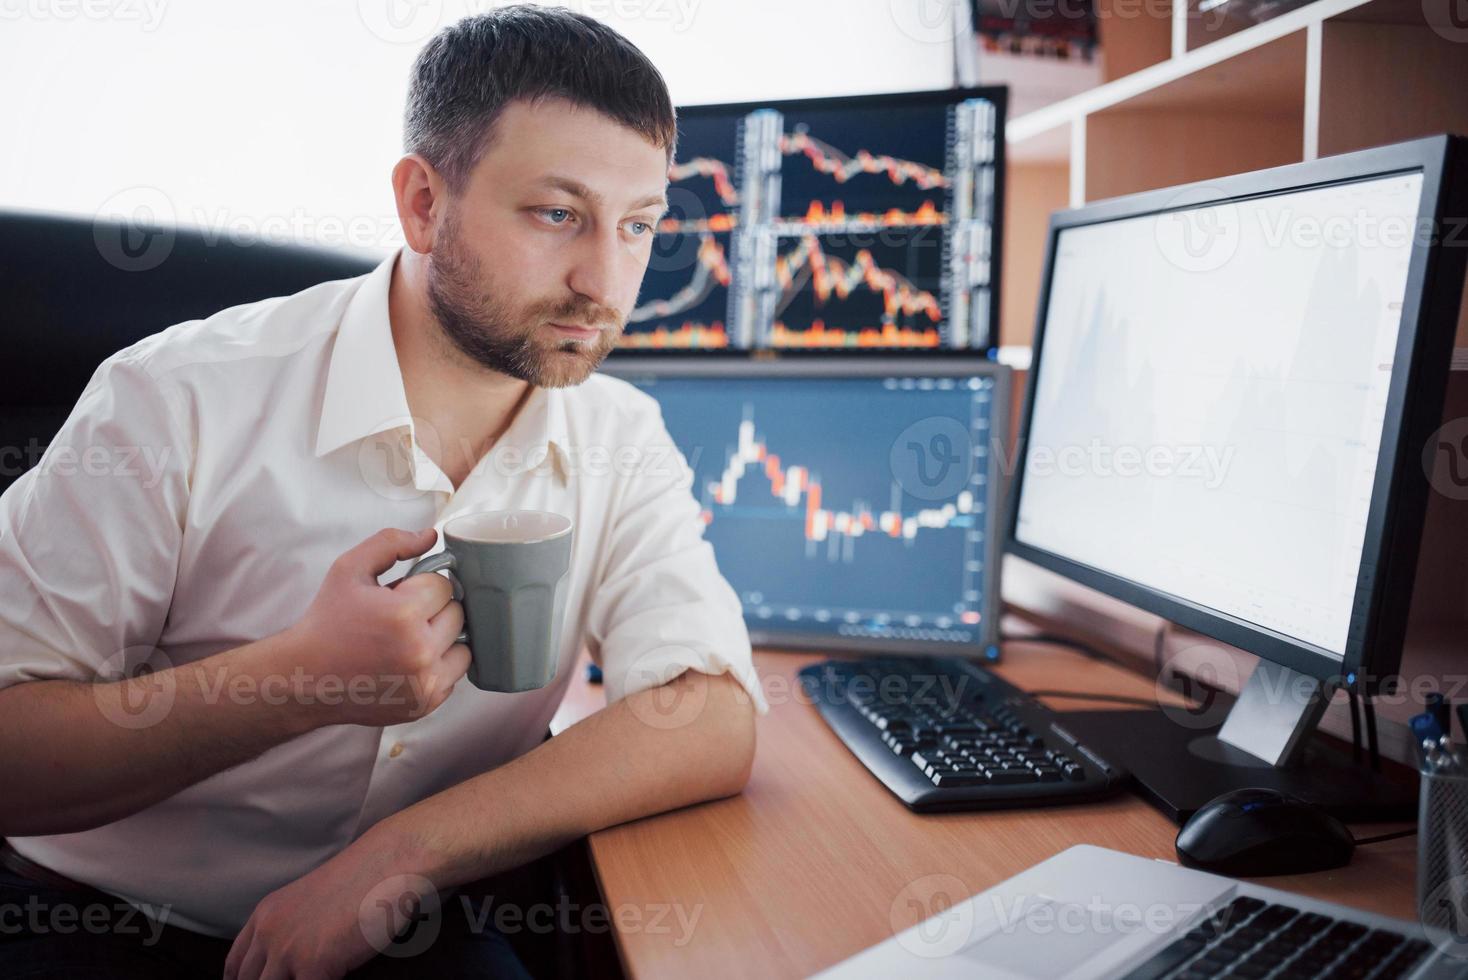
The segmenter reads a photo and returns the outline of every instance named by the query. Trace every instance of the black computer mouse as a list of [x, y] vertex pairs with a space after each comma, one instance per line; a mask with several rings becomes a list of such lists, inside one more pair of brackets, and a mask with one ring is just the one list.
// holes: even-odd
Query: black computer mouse
[[1312, 872], [1345, 866], [1351, 858], [1356, 842], [1347, 827], [1322, 808], [1271, 789], [1247, 788], [1223, 793], [1200, 808], [1184, 825], [1176, 838], [1176, 851], [1182, 865], [1234, 877], [1251, 877]]

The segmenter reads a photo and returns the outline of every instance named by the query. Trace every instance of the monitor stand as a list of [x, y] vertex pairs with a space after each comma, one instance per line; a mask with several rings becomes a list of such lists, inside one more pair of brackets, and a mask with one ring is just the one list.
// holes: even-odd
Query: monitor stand
[[1060, 724], [1106, 760], [1129, 771], [1141, 795], [1180, 824], [1214, 797], [1241, 787], [1268, 787], [1322, 806], [1343, 821], [1378, 822], [1415, 819], [1417, 799], [1416, 775], [1407, 767], [1383, 759], [1383, 772], [1372, 772], [1367, 764], [1354, 762], [1350, 753], [1312, 734], [1327, 704], [1319, 681], [1262, 659], [1220, 726], [1187, 709], [1058, 712]]

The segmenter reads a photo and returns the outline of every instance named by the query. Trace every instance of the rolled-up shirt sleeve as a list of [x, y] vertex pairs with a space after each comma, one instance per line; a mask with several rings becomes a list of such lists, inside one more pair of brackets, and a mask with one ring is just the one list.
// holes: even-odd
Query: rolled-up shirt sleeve
[[655, 401], [646, 397], [643, 410], [627, 421], [617, 453], [620, 487], [614, 498], [607, 552], [590, 611], [586, 635], [588, 650], [602, 669], [607, 703], [667, 683], [689, 669], [712, 675], [728, 672], [739, 682], [760, 715], [770, 710], [753, 665], [751, 645], [738, 596], [719, 571], [712, 546], [704, 537], [701, 510], [691, 491], [691, 471], [667, 432]]
[[0, 689], [25, 681], [52, 679], [90, 680], [121, 675], [150, 657], [164, 626], [174, 590], [188, 498], [192, 441], [177, 394], [171, 396], [143, 361], [136, 345], [109, 357], [98, 367], [65, 422], [38, 462], [0, 496]]

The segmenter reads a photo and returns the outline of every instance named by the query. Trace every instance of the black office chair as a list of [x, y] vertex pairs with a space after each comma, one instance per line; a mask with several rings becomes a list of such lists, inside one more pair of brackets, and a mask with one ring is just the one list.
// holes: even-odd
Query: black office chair
[[99, 363], [111, 354], [174, 323], [208, 316], [230, 306], [294, 292], [324, 281], [357, 276], [373, 269], [376, 260], [358, 254], [268, 243], [236, 244], [225, 234], [207, 235], [202, 230], [144, 227], [118, 220], [0, 211], [0, 321], [4, 326], [4, 356], [0, 360], [0, 494], [36, 462], [70, 412]]

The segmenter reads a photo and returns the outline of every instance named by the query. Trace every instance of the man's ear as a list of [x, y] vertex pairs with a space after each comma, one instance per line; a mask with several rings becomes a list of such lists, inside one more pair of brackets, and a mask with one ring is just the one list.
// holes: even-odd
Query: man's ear
[[431, 252], [437, 230], [444, 219], [448, 205], [447, 189], [443, 178], [428, 160], [419, 154], [410, 153], [399, 160], [392, 170], [392, 183], [397, 211], [407, 246], [422, 255]]

